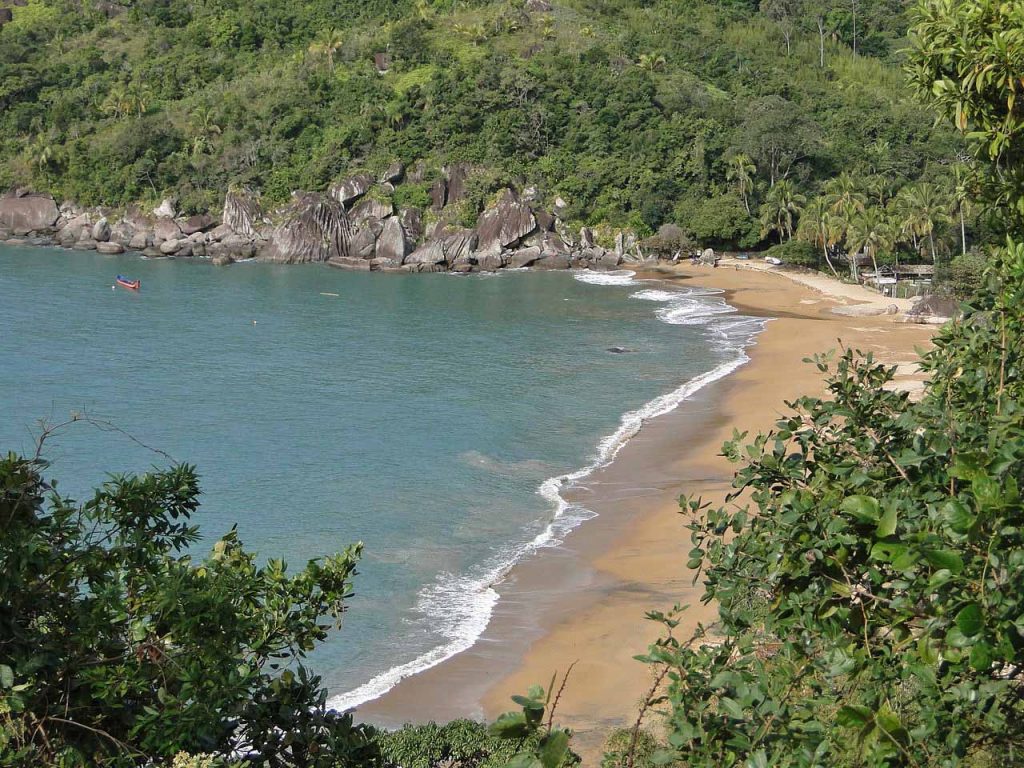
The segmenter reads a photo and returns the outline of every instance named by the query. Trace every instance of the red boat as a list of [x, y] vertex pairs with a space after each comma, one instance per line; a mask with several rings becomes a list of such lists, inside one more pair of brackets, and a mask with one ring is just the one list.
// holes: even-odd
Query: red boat
[[130, 290], [139, 290], [141, 286], [141, 281], [137, 279], [135, 280], [131, 280], [122, 275], [116, 275], [116, 284]]

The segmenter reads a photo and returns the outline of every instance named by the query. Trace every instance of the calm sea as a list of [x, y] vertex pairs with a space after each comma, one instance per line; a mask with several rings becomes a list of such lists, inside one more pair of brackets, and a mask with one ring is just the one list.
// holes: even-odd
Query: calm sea
[[[81, 497], [110, 473], [143, 471], [168, 461], [142, 444], [198, 466], [202, 483], [202, 549], [237, 522], [244, 543], [264, 556], [283, 556], [294, 567], [362, 540], [367, 547], [344, 626], [313, 659], [340, 707], [383, 694], [400, 676], [434, 664], [470, 645], [485, 627], [497, 594], [489, 587], [524, 551], [556, 544], [589, 513], [562, 503], [557, 489], [610, 458], [647, 418], [672, 408], [696, 388], [738, 366], [760, 321], [739, 317], [713, 294], [637, 282], [627, 273], [509, 273], [475, 276], [350, 274], [315, 265], [284, 267], [245, 262], [223, 270], [187, 260], [153, 260], [0, 245], [0, 451], [32, 451], [42, 421], [61, 422], [77, 411], [113, 423], [120, 431], [76, 425], [53, 438], [46, 453], [63, 492]], [[138, 294], [111, 287], [118, 272], [143, 281]]]

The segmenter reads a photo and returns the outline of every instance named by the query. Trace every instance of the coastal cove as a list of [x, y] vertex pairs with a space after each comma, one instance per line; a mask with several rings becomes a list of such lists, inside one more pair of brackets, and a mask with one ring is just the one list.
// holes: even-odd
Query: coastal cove
[[[633, 280], [654, 279], [664, 286], [724, 289], [724, 298], [744, 316], [772, 318], [746, 352], [750, 360], [728, 376], [709, 384], [676, 409], [649, 422], [609, 465], [588, 477], [569, 499], [597, 512], [596, 518], [572, 532], [560, 549], [546, 551], [519, 563], [499, 590], [502, 596], [490, 626], [474, 649], [402, 683], [383, 698], [360, 708], [360, 714], [375, 722], [394, 724], [413, 718], [427, 706], [450, 716], [471, 713], [491, 718], [513, 707], [508, 698], [575, 665], [559, 705], [558, 720], [576, 731], [575, 742], [587, 765], [598, 764], [608, 736], [615, 728], [632, 727], [652, 678], [634, 658], [659, 636], [659, 627], [645, 618], [645, 612], [688, 603], [679, 632], [686, 637], [699, 622], [709, 627], [717, 620], [717, 606], [699, 603], [703, 588], [685, 564], [691, 544], [677, 502], [681, 495], [698, 495], [711, 504], [725, 504], [734, 468], [721, 454], [721, 446], [735, 431], [768, 430], [787, 409], [783, 402], [807, 393], [822, 392], [823, 382], [815, 367], [802, 362], [810, 353], [850, 346], [898, 368], [894, 387], [916, 393], [924, 384], [915, 364], [919, 348], [926, 348], [934, 329], [924, 325], [899, 323], [893, 316], [857, 317], [852, 311], [877, 303], [877, 294], [823, 279], [814, 290], [782, 273], [755, 271], [738, 261], [716, 270], [688, 266], [638, 273]], [[646, 725], [657, 730], [657, 717], [650, 716]]]
[[[200, 466], [205, 497], [199, 521], [208, 542], [238, 521], [241, 538], [264, 556], [281, 555], [295, 565], [361, 538], [368, 545], [345, 626], [313, 660], [331, 691], [369, 699], [396, 680], [394, 668], [415, 671], [471, 645], [486, 625], [497, 596], [491, 588], [517, 559], [539, 547], [556, 560], [559, 540], [592, 512], [573, 504], [560, 506], [550, 479], [608, 462], [639, 426], [639, 418], [669, 409], [688, 394], [679, 384], [731, 371], [761, 320], [741, 318], [711, 290], [664, 290], [634, 281], [628, 273], [378, 276], [337, 272], [317, 265], [286, 267], [249, 263], [224, 272], [199, 262], [0, 246], [0, 292], [8, 311], [0, 342], [5, 359], [14, 361], [0, 381], [5, 408], [0, 417], [5, 443], [29, 451], [40, 417], [58, 423], [75, 411], [110, 422], [143, 443]], [[77, 425], [53, 441], [48, 453], [67, 493], [80, 494], [107, 471], [140, 471], [167, 461], [118, 432]], [[142, 279], [138, 295], [111, 288], [115, 272]], [[272, 437], [256, 441], [253, 429]]]

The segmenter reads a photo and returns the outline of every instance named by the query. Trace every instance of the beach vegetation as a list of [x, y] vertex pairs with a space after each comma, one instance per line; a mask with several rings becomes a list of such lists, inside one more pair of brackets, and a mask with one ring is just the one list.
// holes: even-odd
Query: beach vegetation
[[[185, 550], [197, 542], [198, 530], [191, 520], [198, 506], [199, 483], [194, 469], [184, 464], [138, 476], [113, 476], [82, 502], [69, 498], [45, 477], [46, 461], [9, 454], [0, 461], [0, 669], [0, 766], [132, 766], [169, 762], [181, 753], [242, 758], [249, 764], [307, 767], [374, 764], [379, 754], [370, 729], [354, 723], [352, 715], [329, 711], [322, 681], [302, 662], [342, 618], [360, 552], [359, 545], [291, 572], [280, 559], [260, 565], [232, 530], [215, 542], [207, 557], [194, 557]], [[206, 765], [198, 756], [189, 764]]]
[[[506, 0], [367, 2], [309, 0], [287, 4], [228, 0], [162, 0], [101, 9], [64, 0], [29, 0], [0, 31], [0, 187], [31, 187], [83, 205], [123, 206], [175, 197], [184, 213], [219, 210], [226, 190], [235, 185], [253, 188], [272, 208], [298, 189], [318, 191], [365, 168], [382, 169], [395, 160], [439, 169], [459, 164], [473, 169], [467, 187], [476, 190], [452, 216], [471, 225], [496, 184], [537, 187], [540, 206], [562, 197], [566, 224], [630, 229], [641, 239], [672, 223], [703, 245], [744, 249], [789, 238], [798, 225], [796, 211], [778, 221], [776, 185], [784, 181], [794, 194], [811, 199], [844, 170], [860, 179], [881, 173], [897, 187], [922, 180], [944, 184], [962, 142], [897, 87], [907, 12], [899, 0], [857, 0], [856, 25], [847, 2], [627, 0], [558, 0], [548, 12]], [[406, 204], [426, 207], [425, 189], [410, 190]], [[941, 251], [945, 229], [938, 226], [936, 248]]]
[[[1024, 482], [1024, 234], [1023, 141], [1010, 62], [1024, 61], [1021, 6], [992, 0], [920, 0], [908, 65], [916, 91], [965, 134], [974, 162], [976, 206], [1004, 226], [1003, 244], [952, 260], [963, 315], [942, 328], [920, 361], [929, 381], [919, 399], [890, 386], [896, 371], [850, 348], [809, 358], [826, 379], [826, 396], [797, 398], [771, 431], [753, 436], [738, 432], [723, 450], [738, 467], [728, 505], [713, 508], [696, 497], [684, 498], [682, 508], [693, 546], [688, 562], [705, 586], [703, 601], [717, 603], [719, 620], [691, 635], [680, 635], [680, 611], [650, 613], [665, 634], [642, 658], [658, 675], [647, 708], [663, 712], [666, 731], [656, 762], [690, 766], [1012, 766], [1024, 763], [1024, 626], [1024, 533], [1020, 490]], [[934, 186], [919, 185], [901, 196], [907, 207], [902, 236], [884, 217], [885, 190], [856, 187], [844, 179], [831, 185], [832, 204], [813, 203], [816, 220], [830, 213], [844, 217], [845, 236], [874, 257], [899, 237], [916, 237], [931, 256], [930, 234], [951, 221], [948, 199]], [[830, 227], [805, 229], [806, 242], [828, 243]]]

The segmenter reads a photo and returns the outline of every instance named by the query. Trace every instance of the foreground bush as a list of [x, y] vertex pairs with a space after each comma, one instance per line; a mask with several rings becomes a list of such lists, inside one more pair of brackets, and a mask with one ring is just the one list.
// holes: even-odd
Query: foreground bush
[[189, 523], [200, 494], [194, 469], [184, 465], [138, 477], [114, 477], [82, 504], [62, 496], [43, 477], [45, 461], [8, 455], [0, 466], [0, 765], [116, 766], [145, 764], [183, 752], [244, 756], [264, 766], [337, 766], [373, 763], [376, 753], [368, 730], [326, 709], [326, 691], [301, 662], [342, 616], [360, 549], [358, 545], [289, 576], [284, 563], [274, 559], [259, 567], [232, 530], [215, 544], [209, 557], [197, 562], [183, 550], [197, 539], [197, 528]]

